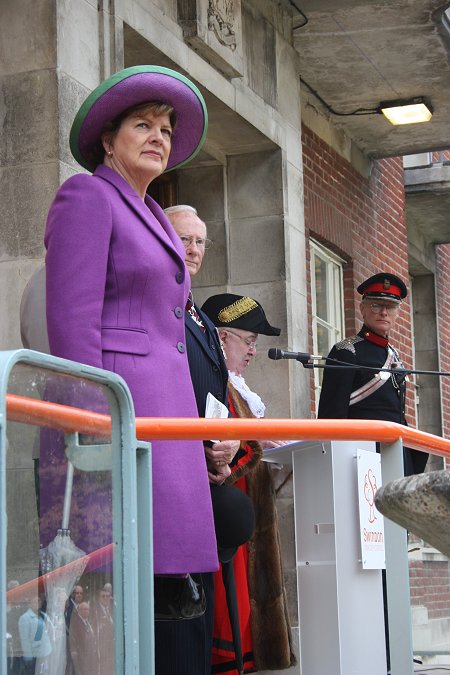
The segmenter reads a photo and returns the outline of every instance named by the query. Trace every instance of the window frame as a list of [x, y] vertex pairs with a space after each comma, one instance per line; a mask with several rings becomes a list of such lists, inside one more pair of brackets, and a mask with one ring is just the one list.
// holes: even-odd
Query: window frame
[[[328, 353], [332, 346], [343, 339], [345, 334], [344, 295], [344, 281], [343, 277], [345, 260], [340, 257], [322, 244], [311, 238], [310, 243], [310, 270], [311, 302], [313, 353], [318, 355], [318, 325], [323, 326], [330, 336], [328, 349], [324, 357]], [[328, 321], [317, 315], [317, 303], [315, 261], [317, 257], [327, 265], [326, 282], [326, 296]], [[322, 369], [314, 368], [314, 391], [316, 408], [317, 410], [321, 387], [321, 375]]]

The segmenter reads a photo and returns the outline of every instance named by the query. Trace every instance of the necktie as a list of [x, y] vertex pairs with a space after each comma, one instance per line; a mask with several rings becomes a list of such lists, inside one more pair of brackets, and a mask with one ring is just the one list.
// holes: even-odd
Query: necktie
[[194, 305], [192, 291], [190, 291], [186, 304], [186, 309], [192, 318], [201, 329], [203, 332], [207, 331]]

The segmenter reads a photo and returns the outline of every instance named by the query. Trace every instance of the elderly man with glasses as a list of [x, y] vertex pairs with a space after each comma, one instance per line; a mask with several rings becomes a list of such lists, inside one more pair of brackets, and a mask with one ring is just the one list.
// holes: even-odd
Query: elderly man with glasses
[[[389, 273], [377, 273], [358, 286], [357, 291], [362, 297], [360, 308], [364, 324], [358, 334], [347, 338], [334, 346], [328, 356], [327, 364], [332, 364], [334, 358], [349, 365], [349, 369], [325, 369], [323, 379], [318, 412], [318, 418], [341, 418], [383, 420], [406, 424], [405, 411], [406, 379], [404, 374], [399, 374], [358, 369], [358, 365], [386, 369], [403, 368], [398, 351], [391, 343], [390, 336], [397, 322], [402, 300], [407, 296], [406, 284], [398, 277]], [[404, 448], [404, 469], [406, 475], [423, 472], [427, 459], [426, 454]]]
[[[224, 483], [231, 473], [229, 465], [239, 447], [239, 441], [204, 441], [209, 476], [219, 558], [226, 565], [227, 577], [231, 579], [228, 585], [229, 593], [235, 587], [232, 575], [232, 557], [239, 545], [248, 540], [254, 528], [254, 512], [250, 499], [235, 487]], [[217, 402], [223, 404], [227, 413], [227, 394], [228, 372], [218, 335], [214, 325], [196, 304], [190, 291], [184, 314], [188, 359], [199, 416], [205, 417], [207, 396], [211, 394], [216, 400], [215, 406], [219, 407]], [[206, 599], [206, 612], [202, 617], [188, 621], [166, 622], [159, 632], [169, 636], [175, 633], [179, 648], [187, 648], [194, 643], [201, 642], [204, 648], [204, 673], [211, 673], [211, 666], [214, 614], [214, 574], [202, 574], [202, 581]], [[197, 274], [201, 266], [205, 251], [211, 243], [207, 236], [206, 225], [199, 217], [195, 208], [188, 205], [178, 205], [165, 209], [166, 214], [185, 247], [185, 262], [191, 278]], [[167, 640], [168, 646], [174, 640]], [[194, 675], [200, 675], [197, 669]]]
[[[211, 393], [216, 399], [225, 405], [227, 404], [227, 392], [228, 372], [215, 327], [194, 302], [191, 289], [185, 310], [186, 341], [191, 377], [193, 382], [199, 416], [205, 416], [207, 394]], [[207, 237], [206, 225], [199, 217], [195, 208], [189, 205], [177, 205], [165, 209], [166, 214], [185, 247], [185, 261], [191, 280], [199, 272], [205, 252], [212, 243]], [[221, 484], [230, 474], [229, 464], [238, 448], [239, 443], [235, 441], [225, 441], [221, 443], [207, 444], [205, 448], [208, 465], [209, 478], [211, 483]]]
[[[292, 649], [290, 627], [284, 588], [274, 482], [270, 466], [261, 460], [263, 448], [281, 445], [284, 441], [243, 441], [231, 465], [231, 476], [226, 480], [250, 496], [255, 509], [255, 531], [250, 542], [239, 547], [234, 559], [234, 567], [238, 597], [240, 637], [244, 673], [288, 668], [296, 662]], [[209, 317], [216, 327], [224, 349], [229, 374], [228, 397], [233, 417], [262, 418], [265, 413], [265, 406], [260, 396], [248, 387], [243, 374], [256, 354], [258, 335], [279, 336], [281, 330], [270, 324], [260, 303], [251, 297], [227, 293], [209, 297], [202, 307], [203, 312]], [[236, 629], [223, 608], [225, 604], [225, 589], [218, 574], [216, 575], [215, 616], [212, 674], [234, 675], [239, 671], [235, 637]]]

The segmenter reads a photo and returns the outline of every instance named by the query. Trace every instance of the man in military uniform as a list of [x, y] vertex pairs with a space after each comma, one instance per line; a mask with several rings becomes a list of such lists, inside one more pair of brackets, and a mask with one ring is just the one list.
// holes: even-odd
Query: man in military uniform
[[[325, 368], [318, 412], [318, 418], [339, 418], [383, 420], [406, 424], [405, 410], [406, 379], [403, 373], [390, 373], [358, 369], [358, 365], [387, 369], [404, 368], [398, 353], [389, 340], [389, 336], [395, 326], [401, 302], [407, 296], [407, 289], [402, 280], [393, 274], [380, 273], [371, 277], [358, 286], [357, 290], [362, 296], [360, 308], [364, 324], [358, 334], [343, 340], [332, 348], [326, 363], [331, 365], [336, 360], [349, 364], [348, 368]], [[422, 472], [425, 468], [428, 454], [404, 448], [404, 470], [406, 475]]]

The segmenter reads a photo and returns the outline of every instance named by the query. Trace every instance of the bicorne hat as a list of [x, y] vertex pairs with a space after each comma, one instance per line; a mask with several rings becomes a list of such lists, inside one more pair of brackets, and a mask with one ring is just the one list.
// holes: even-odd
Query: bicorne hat
[[261, 304], [251, 297], [227, 293], [210, 296], [203, 305], [202, 309], [212, 321], [216, 327], [231, 327], [265, 335], [274, 336], [280, 335], [281, 330], [270, 325]]
[[400, 303], [402, 299], [406, 297], [407, 291], [405, 284], [400, 278], [395, 275], [388, 273], [379, 273], [366, 280], [357, 287], [357, 292], [361, 294], [363, 299], [367, 298], [385, 300], [395, 303]]
[[166, 170], [177, 168], [184, 164], [194, 157], [200, 149], [206, 136], [208, 119], [206, 105], [202, 95], [198, 89], [188, 78], [173, 70], [163, 67], [151, 65], [141, 65], [127, 68], [114, 74], [94, 89], [84, 102], [75, 117], [70, 134], [70, 148], [74, 157], [82, 166], [90, 171], [95, 169], [92, 159], [92, 151], [99, 143], [105, 124], [132, 107], [143, 103], [158, 102], [166, 103], [173, 107], [177, 120], [175, 132], [172, 137], [171, 150]]
[[211, 496], [218, 549], [219, 561], [228, 562], [236, 552], [238, 547], [249, 540], [253, 533], [255, 525], [255, 515], [252, 502], [248, 495], [238, 488], [227, 484], [211, 486]]

